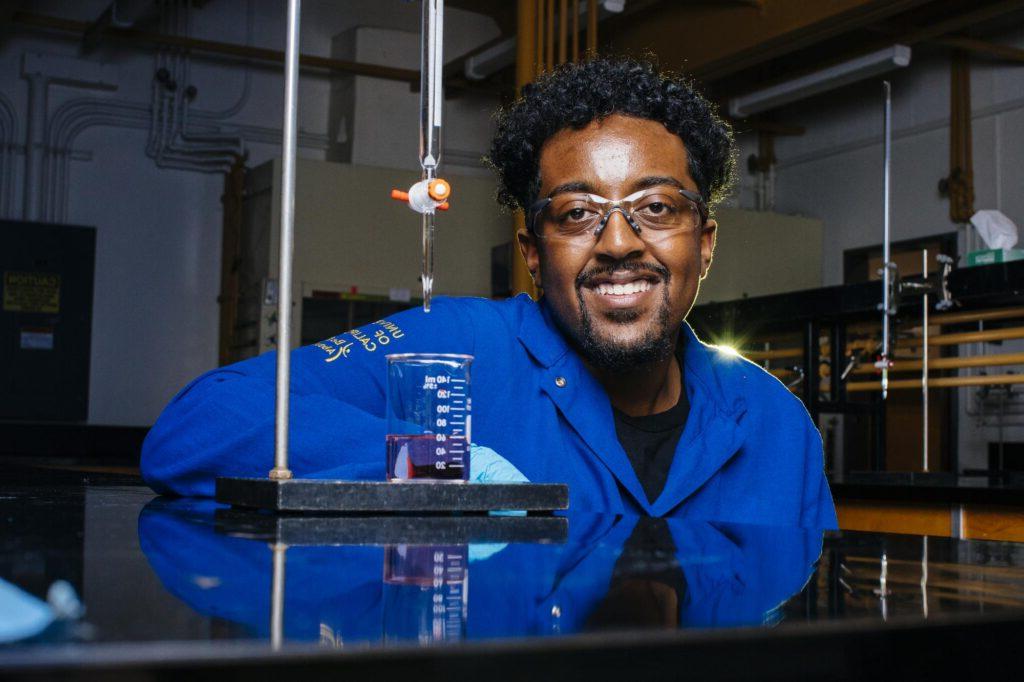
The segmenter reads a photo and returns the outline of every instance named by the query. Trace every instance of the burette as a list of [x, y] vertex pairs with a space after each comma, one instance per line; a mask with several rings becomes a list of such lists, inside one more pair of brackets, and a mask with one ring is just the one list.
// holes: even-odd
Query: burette
[[434, 274], [435, 214], [437, 210], [447, 210], [451, 185], [437, 175], [441, 157], [441, 136], [443, 100], [442, 82], [443, 64], [443, 0], [422, 0], [419, 158], [422, 178], [407, 191], [391, 190], [392, 198], [406, 202], [408, 206], [422, 215], [422, 274], [423, 308], [426, 313], [430, 311]]

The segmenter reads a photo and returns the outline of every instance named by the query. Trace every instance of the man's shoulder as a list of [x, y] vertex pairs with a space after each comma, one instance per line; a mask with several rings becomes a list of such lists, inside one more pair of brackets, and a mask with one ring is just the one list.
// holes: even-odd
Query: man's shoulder
[[722, 397], [726, 403], [742, 403], [747, 412], [773, 412], [777, 414], [806, 415], [806, 410], [799, 398], [777, 377], [759, 365], [745, 358], [730, 347], [707, 344], [694, 339], [699, 346], [700, 353], [704, 355]]
[[536, 302], [524, 293], [513, 297], [499, 299], [495, 299], [476, 296], [452, 296], [444, 295], [436, 297], [432, 305], [436, 306], [458, 308], [478, 314], [491, 314], [508, 315], [521, 314], [524, 309], [536, 306]]
[[536, 307], [536, 303], [525, 294], [514, 297], [498, 300], [467, 296], [440, 296], [434, 299], [430, 313], [424, 313], [421, 307], [401, 314], [411, 315], [425, 322], [430, 322], [439, 317], [455, 319], [463, 322], [485, 327], [502, 324], [516, 327], [524, 315], [530, 314], [531, 310]]
[[392, 324], [406, 331], [410, 337], [435, 343], [446, 340], [460, 344], [468, 341], [476, 347], [499, 345], [506, 339], [516, 338], [523, 317], [533, 313], [537, 305], [528, 296], [522, 295], [510, 299], [494, 300], [479, 297], [459, 296], [439, 296], [434, 299], [429, 313], [418, 307], [390, 316], [387, 320], [373, 324]]
[[450, 296], [444, 295], [433, 298], [429, 312], [424, 311], [423, 306], [415, 306], [390, 315], [385, 319], [374, 322], [369, 326], [390, 323], [411, 329], [426, 328], [443, 331], [446, 327], [459, 328], [467, 325], [482, 326], [493, 324], [517, 322], [532, 307], [537, 305], [525, 294], [513, 298], [498, 300], [468, 296]]

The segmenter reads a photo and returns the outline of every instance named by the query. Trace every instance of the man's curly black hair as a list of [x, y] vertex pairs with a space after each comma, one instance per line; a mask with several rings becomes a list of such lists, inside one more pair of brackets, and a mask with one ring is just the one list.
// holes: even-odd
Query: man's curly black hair
[[565, 64], [524, 87], [522, 97], [498, 113], [496, 131], [487, 160], [497, 173], [499, 181], [498, 202], [509, 209], [528, 208], [536, 199], [540, 189], [539, 160], [543, 144], [556, 133], [566, 128], [582, 129], [592, 122], [616, 113], [660, 122], [683, 140], [689, 159], [690, 173], [709, 207], [714, 207], [730, 191], [735, 169], [735, 149], [731, 127], [718, 116], [716, 108], [682, 76], [659, 70], [653, 63], [626, 58], [599, 58], [575, 64]]

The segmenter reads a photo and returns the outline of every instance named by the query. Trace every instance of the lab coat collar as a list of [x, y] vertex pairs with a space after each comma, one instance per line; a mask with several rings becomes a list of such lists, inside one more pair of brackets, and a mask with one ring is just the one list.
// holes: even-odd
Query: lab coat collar
[[539, 304], [528, 303], [519, 330], [518, 339], [544, 370], [540, 389], [552, 400], [571, 426], [647, 514], [658, 516], [667, 514], [698, 490], [738, 452], [744, 434], [739, 422], [747, 409], [739, 386], [734, 385], [736, 372], [723, 371], [735, 363], [744, 363], [741, 359], [726, 356], [699, 341], [687, 323], [682, 324], [682, 339], [686, 346], [684, 352], [684, 373], [691, 410], [664, 489], [653, 505], [648, 499], [625, 452], [617, 438], [610, 402], [604, 389], [587, 369], [559, 330], [546, 303], [542, 300]]
[[618, 482], [646, 513], [650, 514], [650, 504], [627, 456], [617, 438], [610, 401], [603, 387], [586, 368], [578, 354], [572, 349], [558, 327], [548, 306], [542, 299], [539, 304], [528, 303], [519, 331], [519, 340], [543, 369], [540, 388], [552, 401], [578, 435], [610, 471]]
[[558, 327], [549, 306], [543, 298], [535, 303], [525, 293], [516, 298], [523, 302], [524, 313], [520, 323], [518, 338], [525, 348], [542, 367], [548, 368], [563, 359], [572, 349]]
[[685, 344], [684, 357], [684, 373], [687, 393], [691, 408], [684, 431], [680, 438], [665, 487], [652, 506], [652, 514], [658, 516], [666, 515], [696, 492], [736, 455], [745, 437], [743, 418], [747, 410], [744, 386], [748, 370], [747, 361], [733, 355], [725, 354], [701, 342], [688, 324], [684, 322], [682, 332]]

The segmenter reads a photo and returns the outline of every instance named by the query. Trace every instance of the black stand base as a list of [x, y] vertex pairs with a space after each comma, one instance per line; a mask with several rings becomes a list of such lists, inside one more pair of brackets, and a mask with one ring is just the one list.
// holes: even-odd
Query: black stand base
[[568, 486], [560, 484], [509, 483], [505, 484], [364, 482], [333, 480], [299, 479], [282, 480], [222, 477], [216, 480], [216, 501], [236, 506], [282, 512], [371, 514], [391, 513], [483, 513], [491, 511], [510, 510], [545, 513], [568, 508]]
[[561, 544], [567, 541], [569, 519], [559, 516], [485, 516], [481, 515], [447, 516], [438, 515], [424, 516], [390, 514], [385, 516], [265, 514], [259, 511], [233, 508], [217, 510], [215, 520], [217, 532], [232, 536], [294, 546], [417, 544], [448, 545], [479, 543], [542, 543]]

